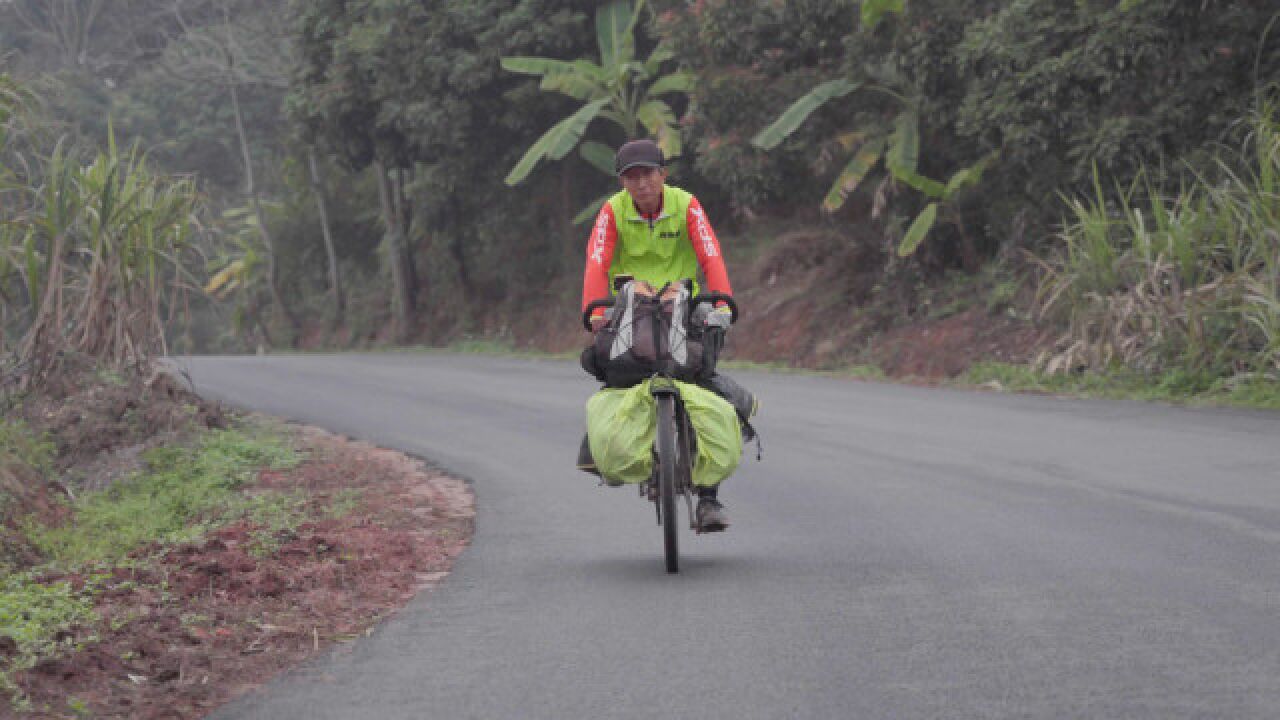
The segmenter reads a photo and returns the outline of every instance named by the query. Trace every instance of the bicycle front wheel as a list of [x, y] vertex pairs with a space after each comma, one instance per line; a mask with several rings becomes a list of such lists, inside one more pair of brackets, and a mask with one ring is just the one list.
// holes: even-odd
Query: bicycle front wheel
[[674, 398], [670, 395], [657, 396], [657, 433], [659, 488], [659, 500], [664, 540], [665, 565], [668, 573], [678, 573], [678, 522], [676, 509], [677, 475], [678, 467], [676, 431], [676, 416]]

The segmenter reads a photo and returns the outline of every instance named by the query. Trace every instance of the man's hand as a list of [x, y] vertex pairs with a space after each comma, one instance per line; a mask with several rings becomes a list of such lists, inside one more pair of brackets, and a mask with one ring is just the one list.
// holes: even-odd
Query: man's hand
[[708, 313], [704, 321], [704, 325], [708, 327], [719, 327], [727, 330], [732, 323], [732, 312], [728, 306], [722, 305]]
[[598, 332], [606, 323], [606, 319], [603, 314], [599, 315], [594, 315], [590, 318], [591, 330], [593, 334]]

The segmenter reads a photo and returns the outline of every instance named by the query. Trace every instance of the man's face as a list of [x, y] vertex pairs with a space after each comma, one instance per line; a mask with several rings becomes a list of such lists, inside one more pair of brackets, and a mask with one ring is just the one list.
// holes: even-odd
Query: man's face
[[638, 207], [653, 207], [660, 199], [667, 172], [664, 168], [638, 166], [627, 169], [619, 178], [623, 187], [631, 196]]

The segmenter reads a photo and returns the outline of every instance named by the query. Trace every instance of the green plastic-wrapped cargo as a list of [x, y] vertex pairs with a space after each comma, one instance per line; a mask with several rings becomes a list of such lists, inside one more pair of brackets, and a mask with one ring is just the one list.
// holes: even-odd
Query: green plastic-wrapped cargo
[[612, 484], [641, 483], [649, 478], [652, 467], [652, 450], [655, 439], [656, 403], [648, 391], [648, 381], [630, 388], [608, 388], [600, 390], [589, 398], [586, 406], [588, 438], [592, 458], [605, 481]]
[[[647, 481], [652, 470], [656, 417], [656, 402], [649, 390], [649, 380], [629, 388], [606, 388], [593, 395], [587, 402], [587, 421], [589, 446], [598, 470], [608, 483], [631, 484]], [[733, 406], [713, 392], [691, 384], [676, 382], [697, 437], [697, 453], [692, 474], [695, 486], [715, 486], [736, 469], [741, 457], [742, 443], [741, 430]]]
[[716, 485], [733, 473], [741, 459], [743, 441], [738, 417], [732, 405], [714, 392], [695, 385], [677, 382], [686, 410], [697, 435], [697, 455], [692, 473], [694, 486], [707, 487]]

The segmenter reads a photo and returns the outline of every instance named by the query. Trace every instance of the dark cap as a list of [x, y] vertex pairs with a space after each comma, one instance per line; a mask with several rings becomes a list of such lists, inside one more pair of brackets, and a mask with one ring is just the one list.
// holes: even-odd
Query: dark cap
[[662, 151], [656, 143], [648, 139], [641, 139], [628, 142], [621, 146], [615, 155], [615, 174], [620, 175], [630, 168], [638, 166], [661, 168], [665, 165], [665, 159]]

